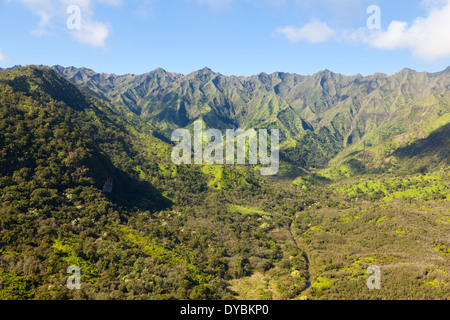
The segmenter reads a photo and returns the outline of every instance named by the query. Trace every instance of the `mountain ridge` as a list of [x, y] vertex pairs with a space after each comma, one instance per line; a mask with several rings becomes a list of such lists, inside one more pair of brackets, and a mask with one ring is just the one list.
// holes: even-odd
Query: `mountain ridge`
[[111, 104], [125, 112], [132, 112], [158, 129], [169, 139], [172, 131], [177, 128], [191, 128], [194, 121], [202, 120], [208, 128], [228, 129], [232, 128], [281, 129], [282, 157], [289, 162], [306, 169], [326, 167], [333, 159], [333, 166], [352, 157], [355, 152], [362, 154], [356, 158], [364, 158], [365, 152], [375, 147], [383, 150], [377, 163], [385, 160], [393, 150], [381, 146], [391, 141], [401, 142], [396, 147], [405, 147], [417, 138], [422, 139], [435, 130], [449, 122], [450, 89], [450, 67], [437, 73], [418, 72], [407, 68], [391, 75], [378, 73], [364, 77], [360, 75], [347, 76], [327, 70], [305, 76], [283, 72], [263, 73], [246, 77], [224, 76], [206, 67], [188, 74], [170, 73], [161, 68], [139, 75], [128, 74], [120, 75], [101, 73], [85, 68], [52, 66], [58, 73], [94, 96]]
[[[389, 74], [381, 72], [376, 72], [372, 74], [365, 75], [365, 76], [360, 73], [349, 75], [344, 74], [332, 71], [328, 69], [318, 70], [317, 72], [310, 74], [302, 74], [294, 72], [294, 73], [287, 71], [276, 71], [268, 73], [263, 71], [255, 74], [247, 75], [224, 75], [218, 71], [215, 71], [209, 67], [206, 66], [200, 69], [196, 70], [186, 73], [181, 73], [169, 71], [161, 67], [158, 67], [152, 70], [140, 74], [128, 73], [124, 74], [120, 74], [104, 72], [98, 72], [91, 68], [71, 66], [66, 67], [61, 65], [54, 65], [50, 66], [42, 65], [35, 65], [41, 67], [46, 67], [68, 69], [84, 69], [96, 73], [108, 75], [123, 76], [131, 75], [136, 76], [140, 76], [152, 73], [158, 70], [170, 74], [175, 74], [179, 75], [184, 76], [204, 70], [206, 70], [214, 74], [217, 74], [226, 77], [245, 78], [249, 78], [264, 74], [265, 75], [272, 75], [276, 74], [289, 75], [295, 75], [303, 77], [312, 77], [317, 74], [328, 73], [345, 77], [359, 77], [363, 78], [372, 77], [376, 75], [391, 76], [400, 73], [404, 71], [411, 71], [415, 73], [426, 73], [431, 75], [450, 72], [450, 66], [440, 71], [432, 72], [423, 71], [419, 71], [406, 67], [403, 68], [398, 71]], [[3, 70], [24, 67], [21, 65], [17, 65], [10, 68], [3, 68]]]
[[103, 100], [131, 111], [158, 128], [169, 137], [173, 129], [191, 126], [194, 121], [202, 120], [208, 128], [227, 129], [231, 128], [280, 129], [282, 146], [290, 154], [306, 154], [313, 144], [316, 150], [328, 149], [314, 156], [323, 159], [319, 161], [301, 161], [296, 164], [306, 167], [324, 166], [339, 153], [345, 153], [347, 149], [363, 151], [366, 145], [377, 145], [397, 135], [419, 130], [429, 132], [438, 128], [433, 123], [446, 124], [450, 101], [450, 68], [436, 73], [419, 72], [406, 68], [392, 75], [378, 73], [364, 77], [360, 75], [346, 76], [326, 70], [308, 76], [279, 72], [270, 74], [262, 73], [246, 77], [224, 76], [206, 67], [186, 75], [170, 73], [160, 68], [142, 75], [116, 76], [111, 81], [104, 75], [87, 73], [77, 69], [54, 66], [60, 74]]

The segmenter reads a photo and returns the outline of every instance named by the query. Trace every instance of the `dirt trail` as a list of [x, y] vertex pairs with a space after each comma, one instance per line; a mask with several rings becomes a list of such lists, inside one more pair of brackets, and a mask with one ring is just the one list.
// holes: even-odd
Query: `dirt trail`
[[302, 256], [304, 257], [306, 265], [305, 271], [306, 285], [304, 291], [311, 287], [310, 267], [310, 261], [309, 259], [306, 251], [305, 248], [301, 248], [298, 244], [293, 232], [292, 233], [293, 224], [294, 223], [292, 223], [289, 228], [289, 233], [291, 237], [292, 243], [303, 252]]

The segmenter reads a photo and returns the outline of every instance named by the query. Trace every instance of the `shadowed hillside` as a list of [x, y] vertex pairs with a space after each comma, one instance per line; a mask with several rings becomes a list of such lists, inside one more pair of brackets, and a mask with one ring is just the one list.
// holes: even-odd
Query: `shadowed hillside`
[[[66, 80], [52, 68], [29, 66], [0, 71], [0, 300], [31, 299], [109, 299], [113, 300], [180, 299], [446, 299], [450, 290], [449, 227], [450, 176], [448, 172], [448, 71], [437, 74], [424, 74], [406, 70], [392, 76], [344, 77], [327, 71], [308, 77], [280, 73], [250, 77], [224, 77], [206, 68], [188, 75], [171, 74], [160, 69], [146, 75], [107, 76], [85, 69], [55, 67], [74, 82]], [[198, 117], [208, 124], [222, 129], [231, 126], [281, 128], [284, 133], [283, 160], [278, 177], [259, 177], [259, 166], [174, 165], [171, 160], [172, 146], [166, 136], [170, 129], [191, 124]], [[382, 289], [367, 289], [367, 267], [377, 265], [382, 271]], [[80, 266], [82, 289], [70, 290], [66, 287], [67, 267]]]
[[419, 132], [430, 132], [450, 122], [449, 112], [450, 98], [448, 89], [450, 85], [450, 70], [432, 74], [405, 69], [393, 75], [377, 74], [365, 78], [360, 75], [345, 76], [326, 70], [310, 76], [284, 73], [262, 74], [248, 77], [224, 76], [206, 68], [185, 75], [170, 73], [160, 69], [141, 75], [125, 75], [121, 76], [96, 73], [92, 70], [54, 66], [56, 70], [63, 76], [101, 98], [138, 114], [142, 119], [155, 125], [169, 136], [175, 128], [189, 126], [198, 119], [204, 120], [206, 127], [224, 130], [232, 128], [280, 128], [284, 160], [305, 168], [322, 168], [339, 153], [343, 156], [382, 144], [397, 136]]

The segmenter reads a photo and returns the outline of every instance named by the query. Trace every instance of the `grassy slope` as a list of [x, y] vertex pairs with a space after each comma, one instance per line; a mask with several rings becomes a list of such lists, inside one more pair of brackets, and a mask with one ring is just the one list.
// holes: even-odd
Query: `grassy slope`
[[168, 135], [176, 127], [186, 127], [201, 118], [209, 128], [280, 128], [285, 159], [307, 169], [324, 166], [340, 152], [334, 163], [339, 162], [370, 147], [372, 153], [387, 152], [386, 145], [402, 146], [419, 138], [424, 138], [432, 131], [449, 122], [449, 96], [445, 89], [450, 81], [450, 72], [446, 71], [432, 74], [420, 73], [407, 69], [390, 76], [379, 74], [366, 77], [358, 76], [346, 77], [326, 70], [311, 76], [280, 73], [264, 74], [248, 77], [223, 76], [206, 68], [187, 75], [169, 73], [161, 69], [142, 75], [128, 75], [120, 76], [101, 74], [85, 69], [56, 67], [62, 75], [100, 97], [139, 114], [144, 120], [152, 122]]
[[[302, 201], [274, 189], [245, 168], [206, 166], [174, 166], [170, 160], [170, 146], [152, 135], [153, 129], [134, 116], [122, 114], [108, 105], [85, 95], [74, 86], [48, 69], [28, 67], [23, 69], [1, 72], [0, 77], [1, 93], [1, 165], [0, 256], [0, 298], [5, 299], [69, 299], [73, 298], [108, 299], [207, 299], [232, 298], [234, 293], [227, 288], [226, 280], [243, 277], [256, 271], [269, 269], [279, 262], [282, 245], [271, 238], [268, 232], [275, 228], [285, 228], [289, 223], [288, 214], [303, 206]], [[78, 264], [82, 270], [83, 290], [74, 292], [65, 289], [66, 269], [71, 264]], [[246, 215], [235, 209], [245, 205], [249, 198], [257, 209], [272, 213], [271, 219], [262, 223], [259, 215]], [[114, 178], [114, 191], [110, 194], [101, 194], [103, 183], [111, 174]]]
[[[31, 298], [67, 299], [73, 298], [112, 299], [222, 298], [275, 299], [369, 299], [448, 298], [450, 267], [448, 263], [449, 200], [448, 196], [449, 176], [446, 170], [439, 170], [440, 160], [433, 173], [403, 176], [398, 173], [343, 177], [338, 174], [333, 182], [316, 175], [305, 175], [294, 184], [289, 165], [284, 179], [261, 179], [246, 167], [192, 166], [174, 166], [169, 159], [171, 146], [149, 133], [156, 131], [136, 116], [91, 99], [56, 75], [33, 67], [0, 74], [2, 87], [2, 129], [0, 139], [2, 150], [1, 203], [0, 297], [4, 299]], [[398, 151], [397, 158], [416, 163], [413, 157], [441, 155], [446, 162], [448, 157], [439, 132], [428, 141]], [[121, 170], [124, 186], [108, 197], [101, 194], [100, 189], [109, 172], [103, 172], [105, 160], [99, 156], [106, 156], [111, 166]], [[291, 85], [303, 80], [323, 85], [331, 92], [339, 92], [339, 87], [321, 79], [278, 75], [261, 75], [250, 82], [260, 87], [269, 82], [279, 82], [282, 76]], [[65, 290], [65, 268], [72, 263], [80, 264], [83, 270], [83, 291], [75, 293]], [[374, 292], [367, 289], [365, 269], [373, 263], [382, 267], [383, 290]], [[149, 193], [127, 188], [151, 184], [163, 197], [144, 199]], [[94, 150], [86, 163], [76, 152], [77, 146], [85, 150]], [[155, 203], [165, 198], [172, 201], [170, 208], [158, 208]], [[78, 161], [91, 172], [84, 180]], [[209, 76], [208, 70], [202, 70], [207, 75], [195, 74], [189, 76], [196, 79]], [[72, 103], [72, 99], [85, 99], [87, 104]], [[322, 92], [310, 89], [311, 99]], [[117, 201], [124, 197], [134, 199], [131, 203]], [[277, 89], [281, 93], [289, 90], [280, 84]], [[268, 101], [267, 108], [278, 107]], [[63, 87], [53, 93], [58, 84]], [[67, 93], [58, 96], [60, 89]], [[184, 90], [197, 91], [188, 86]], [[429, 141], [435, 142], [430, 150]]]

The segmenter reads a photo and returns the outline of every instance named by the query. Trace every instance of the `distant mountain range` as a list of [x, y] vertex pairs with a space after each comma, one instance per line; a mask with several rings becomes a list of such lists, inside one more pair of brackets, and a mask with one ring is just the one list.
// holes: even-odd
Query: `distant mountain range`
[[[402, 147], [418, 139], [425, 138], [433, 131], [450, 122], [450, 67], [439, 73], [416, 72], [407, 68], [393, 75], [377, 73], [371, 76], [344, 76], [327, 70], [308, 76], [286, 73], [260, 74], [248, 77], [240, 76], [224, 76], [206, 68], [184, 75], [159, 69], [140, 75], [119, 75], [99, 73], [83, 68], [53, 66], [63, 76], [95, 96], [138, 115], [143, 119], [153, 124], [169, 136], [173, 129], [181, 127], [190, 127], [194, 121], [202, 119], [207, 127], [220, 129], [237, 128], [278, 128], [281, 132], [284, 159], [306, 168], [321, 168], [336, 156], [339, 161], [350, 155], [354, 157], [358, 153], [392, 143], [397, 147]], [[384, 160], [393, 149], [382, 147], [380, 160]]]
[[[346, 76], [326, 70], [307, 76], [279, 72], [271, 74], [262, 73], [252, 76], [225, 76], [205, 68], [186, 75], [168, 72], [160, 68], [141, 75], [128, 74], [122, 75], [100, 73], [84, 68], [52, 66], [58, 73], [92, 95], [105, 101], [126, 112], [132, 112], [162, 132], [167, 139], [175, 128], [191, 128], [195, 121], [202, 120], [207, 128], [217, 128], [223, 130], [233, 128], [275, 128], [280, 129], [282, 142], [282, 156], [284, 160], [307, 169], [324, 167], [328, 164], [336, 166], [355, 159], [362, 162], [364, 166], [374, 169], [391, 160], [394, 151], [418, 140], [427, 138], [430, 133], [450, 123], [450, 67], [441, 72], [434, 73], [418, 72], [406, 68], [392, 75], [378, 73], [365, 77], [361, 75]], [[435, 160], [433, 165], [439, 165], [440, 161]]]

